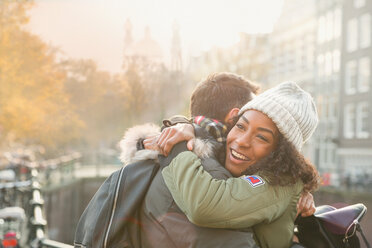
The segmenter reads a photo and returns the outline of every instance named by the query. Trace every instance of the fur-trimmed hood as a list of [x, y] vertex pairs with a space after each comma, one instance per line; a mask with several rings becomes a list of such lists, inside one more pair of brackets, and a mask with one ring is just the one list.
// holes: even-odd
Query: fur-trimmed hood
[[[140, 139], [144, 139], [148, 137], [160, 134], [160, 127], [156, 125], [151, 123], [146, 123], [148, 124], [139, 125], [128, 129], [125, 133], [122, 139], [119, 144], [121, 150], [120, 159], [123, 162], [124, 166], [128, 164], [149, 159], [158, 160], [159, 151], [147, 150], [137, 150], [137, 144]], [[205, 158], [214, 156], [214, 145], [206, 140], [198, 138], [196, 137], [193, 150], [196, 155], [201, 158]]]
[[137, 150], [137, 144], [140, 139], [144, 139], [151, 136], [160, 134], [160, 129], [157, 125], [150, 123], [146, 123], [148, 124], [139, 125], [128, 129], [125, 133], [122, 139], [119, 144], [121, 150], [120, 159], [124, 165], [131, 163], [148, 159], [157, 159], [159, 152], [151, 150]]

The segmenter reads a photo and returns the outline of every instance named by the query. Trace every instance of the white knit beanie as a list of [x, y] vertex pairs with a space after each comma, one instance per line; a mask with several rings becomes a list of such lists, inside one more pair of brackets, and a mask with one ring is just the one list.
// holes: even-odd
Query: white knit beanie
[[318, 121], [318, 119], [316, 107], [310, 94], [301, 89], [295, 82], [284, 82], [258, 95], [242, 107], [239, 114], [241, 114], [250, 109], [257, 110], [267, 115], [277, 126], [282, 135], [288, 139], [296, 148], [299, 151], [301, 151], [302, 146], [310, 137], [316, 128]]

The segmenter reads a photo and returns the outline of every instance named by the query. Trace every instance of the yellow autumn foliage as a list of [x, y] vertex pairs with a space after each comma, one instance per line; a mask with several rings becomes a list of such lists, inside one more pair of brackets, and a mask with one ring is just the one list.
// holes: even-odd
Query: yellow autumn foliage
[[74, 112], [64, 89], [65, 72], [56, 64], [55, 53], [40, 38], [24, 30], [23, 26], [27, 21], [26, 11], [31, 5], [31, 1], [15, 1], [1, 0], [0, 5], [0, 123], [3, 141], [8, 133], [23, 143], [36, 143], [52, 147], [66, 143], [78, 137], [78, 130], [83, 124]]
[[114, 75], [99, 69], [94, 61], [85, 59], [60, 58], [58, 52], [35, 35], [25, 30], [24, 25], [28, 22], [27, 11], [32, 5], [30, 0], [0, 0], [0, 146], [7, 142], [7, 136], [26, 145], [31, 144], [44, 145], [47, 151], [54, 149], [59, 151], [75, 149], [89, 154], [91, 150], [98, 150], [105, 147], [114, 148], [126, 128], [139, 123], [154, 121], [161, 123], [162, 119], [178, 112], [180, 102], [183, 107], [189, 94], [183, 92], [186, 80], [182, 80], [182, 75], [175, 76], [162, 65], [154, 65], [142, 58], [127, 64], [122, 73]]

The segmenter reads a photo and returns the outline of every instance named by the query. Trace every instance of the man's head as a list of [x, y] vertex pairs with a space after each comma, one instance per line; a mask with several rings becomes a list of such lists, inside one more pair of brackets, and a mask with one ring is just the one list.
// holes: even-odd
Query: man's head
[[199, 83], [193, 93], [192, 92], [190, 107], [191, 116], [197, 116], [202, 115], [225, 122], [231, 110], [235, 109], [239, 109], [245, 104], [252, 99], [253, 95], [257, 93], [259, 89], [259, 87], [240, 76], [232, 73], [222, 72], [224, 73], [217, 73], [209, 75], [207, 79]]

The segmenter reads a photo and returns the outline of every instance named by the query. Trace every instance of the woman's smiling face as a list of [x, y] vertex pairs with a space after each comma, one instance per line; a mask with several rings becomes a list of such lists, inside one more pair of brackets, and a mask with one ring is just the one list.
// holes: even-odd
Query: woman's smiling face
[[226, 148], [226, 154], [225, 167], [234, 176], [240, 176], [246, 169], [271, 153], [276, 147], [279, 138], [279, 131], [273, 121], [266, 115], [261, 112], [254, 110], [247, 110], [240, 118], [233, 128], [232, 128], [227, 137]]

